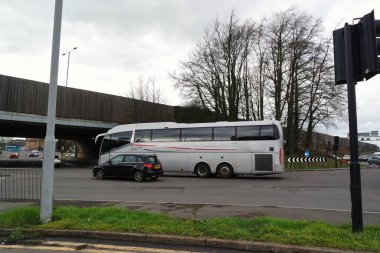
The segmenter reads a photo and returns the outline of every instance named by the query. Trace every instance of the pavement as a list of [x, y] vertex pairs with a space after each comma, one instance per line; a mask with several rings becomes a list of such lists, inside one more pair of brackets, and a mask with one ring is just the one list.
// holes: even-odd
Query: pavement
[[[346, 222], [352, 213], [347, 211], [314, 209], [292, 208], [261, 206], [208, 205], [177, 203], [157, 203], [135, 202], [93, 201], [55, 200], [53, 205], [69, 205], [81, 207], [100, 206], [112, 206], [134, 210], [154, 212], [157, 213], [166, 213], [171, 217], [191, 218], [195, 220], [206, 218], [232, 216], [250, 218], [248, 217], [267, 216], [294, 219], [319, 220], [326, 221], [331, 223], [340, 224]], [[78, 238], [115, 239], [136, 242], [187, 245], [223, 248], [227, 249], [244, 250], [259, 252], [303, 252], [307, 253], [316, 252], [332, 252], [336, 253], [343, 252], [355, 252], [342, 250], [292, 245], [286, 245], [274, 243], [266, 243], [247, 241], [236, 241], [205, 238], [195, 238], [182, 236], [164, 235], [156, 235], [133, 233], [123, 233], [92, 231], [60, 230], [40, 230], [30, 229], [29, 232], [37, 232], [44, 236], [55, 237]], [[27, 201], [7, 202], [2, 201], [0, 204], [0, 211], [18, 207], [36, 205], [40, 203]], [[365, 223], [370, 224], [380, 224], [380, 213], [368, 213], [364, 212], [363, 215]], [[4, 230], [3, 228], [2, 233], [11, 233], [11, 230]]]

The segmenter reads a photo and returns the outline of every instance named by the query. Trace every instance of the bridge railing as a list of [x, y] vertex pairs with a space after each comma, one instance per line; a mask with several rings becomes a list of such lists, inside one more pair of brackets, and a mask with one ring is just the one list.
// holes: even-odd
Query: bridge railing
[[41, 194], [42, 169], [17, 169], [10, 168], [8, 169], [0, 168], [0, 200], [40, 200]]

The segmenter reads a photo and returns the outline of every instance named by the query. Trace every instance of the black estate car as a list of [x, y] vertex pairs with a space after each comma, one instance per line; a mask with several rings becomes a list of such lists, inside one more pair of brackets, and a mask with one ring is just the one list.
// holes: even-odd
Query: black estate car
[[103, 179], [107, 177], [120, 177], [133, 178], [136, 182], [141, 182], [148, 178], [152, 180], [157, 180], [159, 176], [163, 174], [162, 166], [160, 162], [155, 155], [150, 155], [125, 154], [121, 154], [114, 157], [108, 161], [98, 166], [95, 166], [93, 170], [93, 176], [99, 179]]

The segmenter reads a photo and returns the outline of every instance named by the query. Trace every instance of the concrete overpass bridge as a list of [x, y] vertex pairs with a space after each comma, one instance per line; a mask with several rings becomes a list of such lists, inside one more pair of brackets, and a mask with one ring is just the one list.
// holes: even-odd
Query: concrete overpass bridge
[[[178, 122], [203, 122], [213, 120], [205, 112], [198, 109], [177, 107], [153, 103], [112, 95], [78, 89], [58, 86], [57, 96], [56, 121], [55, 135], [57, 139], [73, 140], [77, 142], [81, 156], [89, 158], [95, 158], [98, 152], [93, 140], [96, 135], [107, 131], [114, 126], [121, 124], [147, 122], [173, 121]], [[0, 75], [0, 136], [39, 138], [44, 138], [46, 133], [46, 121], [49, 84], [45, 83], [8, 76]]]

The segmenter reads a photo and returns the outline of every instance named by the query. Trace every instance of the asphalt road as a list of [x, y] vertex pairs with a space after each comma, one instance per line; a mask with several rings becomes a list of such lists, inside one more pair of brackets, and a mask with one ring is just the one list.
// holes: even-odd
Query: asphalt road
[[[204, 179], [191, 176], [169, 174], [154, 182], [148, 181], [140, 183], [125, 179], [114, 179], [98, 180], [92, 177], [92, 170], [88, 168], [56, 168], [54, 193], [55, 199], [113, 201], [162, 202], [198, 204], [233, 205], [261, 206], [316, 209], [351, 210], [351, 203], [349, 186], [350, 182], [348, 170], [286, 172], [280, 175], [256, 177], [240, 177], [232, 179], [208, 178]], [[380, 212], [380, 171], [378, 167], [361, 170], [363, 211], [370, 212]]]

